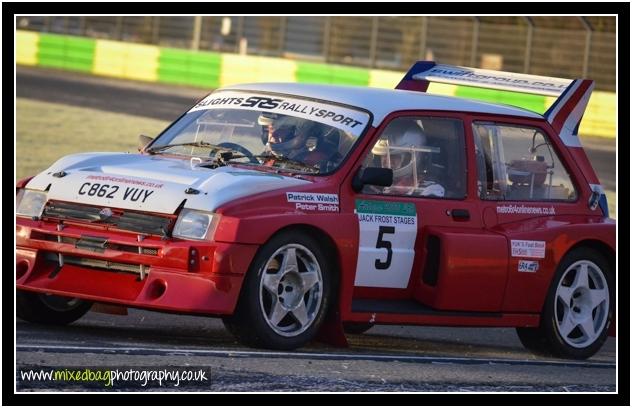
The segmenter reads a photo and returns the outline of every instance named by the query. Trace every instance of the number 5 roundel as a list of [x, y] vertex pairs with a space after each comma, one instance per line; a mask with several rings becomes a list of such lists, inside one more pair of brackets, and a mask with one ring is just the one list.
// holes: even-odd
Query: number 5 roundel
[[417, 216], [414, 204], [401, 202], [362, 200], [357, 199], [356, 204], [356, 211], [359, 223], [359, 239], [358, 260], [355, 278], [355, 286], [394, 288], [406, 288], [409, 280], [414, 259], [414, 248], [417, 232]]

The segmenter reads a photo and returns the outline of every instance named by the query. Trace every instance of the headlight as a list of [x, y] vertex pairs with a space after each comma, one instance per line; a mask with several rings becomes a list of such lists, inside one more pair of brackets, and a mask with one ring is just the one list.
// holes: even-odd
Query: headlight
[[16, 199], [16, 214], [21, 216], [32, 217], [40, 217], [47, 200], [47, 195], [45, 192], [23, 189], [18, 192]]
[[180, 214], [173, 230], [173, 236], [178, 238], [203, 240], [208, 238], [213, 232], [218, 220], [218, 216], [217, 214], [188, 209], [183, 209]]

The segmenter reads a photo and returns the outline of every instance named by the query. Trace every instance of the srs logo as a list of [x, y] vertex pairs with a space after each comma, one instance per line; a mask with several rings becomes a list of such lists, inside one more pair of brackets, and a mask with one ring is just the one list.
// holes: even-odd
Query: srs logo
[[283, 100], [281, 99], [276, 99], [264, 97], [257, 97], [253, 96], [248, 98], [245, 102], [241, 104], [241, 106], [248, 107], [258, 107], [264, 109], [273, 109], [278, 107]]

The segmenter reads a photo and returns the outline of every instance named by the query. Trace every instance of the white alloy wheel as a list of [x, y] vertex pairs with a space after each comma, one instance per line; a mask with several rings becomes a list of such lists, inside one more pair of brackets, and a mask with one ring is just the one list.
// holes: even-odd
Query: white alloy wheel
[[276, 333], [285, 337], [293, 337], [302, 333], [312, 325], [320, 311], [323, 295], [323, 280], [320, 266], [314, 254], [304, 246], [294, 243], [283, 246], [274, 252], [265, 263], [261, 276], [259, 291], [259, 300], [264, 319], [270, 328]]
[[586, 347], [594, 343], [600, 336], [608, 320], [609, 308], [609, 292], [607, 280], [602, 270], [593, 262], [586, 260], [581, 260], [572, 264], [565, 270], [556, 290], [554, 310], [555, 321], [559, 334], [568, 345], [578, 348]]

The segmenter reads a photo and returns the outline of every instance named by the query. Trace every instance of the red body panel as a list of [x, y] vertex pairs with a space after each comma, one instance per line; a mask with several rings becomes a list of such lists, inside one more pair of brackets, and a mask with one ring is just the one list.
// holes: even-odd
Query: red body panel
[[[78, 248], [71, 244], [28, 238], [43, 233], [68, 237], [77, 237], [86, 230], [86, 226], [68, 225], [61, 234], [49, 223], [18, 218], [16, 230], [16, 263], [19, 274], [16, 283], [18, 289], [62, 295], [109, 303], [116, 303], [134, 307], [190, 313], [225, 315], [233, 313], [244, 276], [257, 249], [254, 245], [191, 242], [187, 241], [166, 241], [150, 236], [141, 243], [144, 248], [158, 248], [156, 257], [106, 249], [102, 254]], [[67, 263], [55, 273], [58, 263], [45, 258], [44, 252], [88, 259], [98, 259], [129, 264], [142, 264], [148, 266], [148, 277], [141, 282], [135, 274], [116, 271], [111, 271]], [[133, 234], [107, 232], [109, 242], [133, 246], [139, 244]], [[196, 266], [190, 267], [190, 252], [193, 247], [197, 251]]]
[[436, 285], [425, 284], [420, 278], [416, 286], [415, 299], [436, 309], [442, 310], [498, 312], [502, 310], [503, 296], [507, 278], [507, 245], [506, 238], [501, 235], [472, 229], [468, 230], [429, 227], [425, 233], [437, 236], [441, 242], [440, 266]]
[[[600, 209], [590, 210], [587, 205], [592, 177], [587, 169], [580, 169], [547, 122], [542, 120], [440, 112], [398, 112], [389, 116], [378, 129], [370, 129], [335, 174], [325, 177], [303, 177], [314, 182], [288, 191], [334, 193], [339, 194], [339, 212], [301, 210], [286, 199], [285, 190], [278, 190], [238, 200], [220, 207], [221, 220], [212, 241], [162, 240], [158, 237], [149, 237], [139, 245], [135, 234], [101, 229], [85, 224], [69, 224], [59, 233], [54, 223], [18, 217], [16, 222], [18, 289], [56, 294], [150, 309], [217, 315], [231, 315], [237, 302], [244, 277], [259, 247], [284, 228], [301, 226], [310, 228], [333, 242], [339, 280], [338, 315], [342, 321], [371, 321], [388, 324], [464, 325], [477, 326], [535, 326], [556, 266], [571, 247], [584, 240], [599, 241], [615, 251], [614, 224], [604, 219]], [[467, 196], [462, 200], [357, 195], [351, 188], [351, 181], [369, 148], [392, 117], [411, 114], [444, 116], [462, 120], [465, 127], [467, 167]], [[578, 200], [574, 203], [528, 202], [529, 206], [554, 206], [556, 215], [544, 217], [520, 214], [498, 214], [496, 207], [505, 203], [480, 200], [476, 194], [476, 166], [471, 129], [471, 120], [488, 120], [541, 127], [550, 135], [557, 153], [568, 169], [578, 193]], [[414, 202], [420, 219], [415, 248], [415, 258], [407, 288], [399, 289], [356, 287], [354, 283], [358, 257], [359, 225], [354, 203], [356, 198]], [[33, 232], [77, 238], [86, 233], [107, 236], [110, 241], [131, 246], [138, 245], [158, 248], [158, 256], [152, 256], [109, 250], [99, 254], [76, 248], [71, 244], [34, 239]], [[43, 252], [49, 252], [116, 262], [149, 265], [150, 273], [145, 281], [138, 281], [136, 276], [67, 264], [51, 279], [56, 263], [44, 259]], [[353, 299], [389, 299], [410, 300], [436, 310], [464, 312], [451, 315], [353, 312]], [[546, 241], [546, 253], [536, 274], [517, 273], [518, 258], [511, 257], [511, 239]], [[428, 255], [426, 245], [429, 235], [438, 237], [442, 243], [436, 284], [424, 283], [423, 273]], [[465, 209], [472, 215], [468, 221], [458, 221], [448, 215], [452, 209]], [[198, 252], [194, 267], [190, 267], [192, 247]]]
[[539, 314], [500, 314], [488, 317], [482, 316], [455, 316], [420, 314], [416, 315], [406, 314], [366, 313], [354, 313], [349, 316], [348, 321], [359, 322], [371, 322], [377, 324], [408, 324], [438, 326], [460, 326], [483, 327], [537, 327], [539, 323]]
[[[608, 224], [601, 224], [598, 217], [572, 216], [562, 216], [547, 218], [538, 218], [514, 224], [507, 224], [498, 228], [510, 239], [546, 241], [546, 253], [544, 258], [540, 260], [540, 268], [536, 274], [518, 273], [518, 257], [513, 257], [509, 259], [508, 280], [503, 310], [510, 312], [538, 312], [542, 309], [549, 286], [557, 266], [565, 254], [573, 247], [582, 241], [590, 239], [606, 243], [614, 249], [614, 243], [611, 237], [612, 230]], [[529, 229], [525, 229], [525, 225], [529, 225]], [[527, 292], [530, 296], [524, 296]]]

